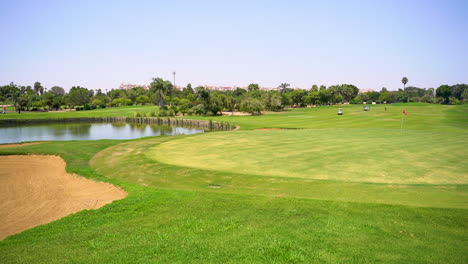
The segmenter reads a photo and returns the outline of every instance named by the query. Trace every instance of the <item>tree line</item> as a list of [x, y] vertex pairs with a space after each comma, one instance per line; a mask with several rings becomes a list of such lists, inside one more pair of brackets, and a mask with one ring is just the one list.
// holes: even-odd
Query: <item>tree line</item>
[[281, 83], [276, 90], [261, 90], [259, 85], [255, 83], [249, 84], [247, 89], [239, 88], [228, 91], [220, 91], [210, 90], [203, 86], [193, 87], [189, 84], [181, 90], [176, 89], [171, 82], [160, 78], [153, 78], [149, 88], [137, 87], [130, 89], [113, 89], [105, 93], [101, 89], [93, 90], [78, 86], [73, 86], [68, 93], [61, 87], [55, 85], [49, 89], [42, 86], [40, 82], [36, 82], [33, 86], [22, 86], [12, 83], [0, 87], [0, 103], [13, 105], [19, 113], [22, 110], [39, 111], [57, 110], [67, 108], [73, 108], [77, 110], [90, 110], [100, 108], [134, 105], [158, 105], [160, 109], [160, 115], [175, 115], [180, 114], [187, 115], [217, 115], [224, 111], [232, 112], [239, 111], [258, 114], [262, 111], [279, 111], [285, 108], [348, 103], [354, 104], [373, 103], [421, 102], [447, 104], [459, 104], [468, 101], [468, 89], [466, 84], [442, 85], [436, 89], [432, 88], [425, 89], [411, 86], [405, 87], [408, 80], [402, 79], [405, 88], [397, 91], [389, 91], [383, 87], [379, 92], [371, 91], [359, 93], [359, 88], [351, 84], [334, 85], [327, 87], [323, 85], [314, 85], [309, 89], [292, 89], [288, 83]]

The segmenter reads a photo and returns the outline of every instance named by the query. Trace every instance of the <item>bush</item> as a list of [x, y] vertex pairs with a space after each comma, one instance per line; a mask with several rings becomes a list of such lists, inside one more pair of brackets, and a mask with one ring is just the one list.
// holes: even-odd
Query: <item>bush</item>
[[435, 99], [431, 96], [429, 95], [424, 95], [424, 96], [420, 98], [420, 102], [431, 103], [435, 103]]
[[145, 117], [145, 113], [141, 112], [135, 112], [134, 115], [134, 117], [138, 118], [143, 117]]
[[151, 117], [157, 117], [158, 115], [156, 111], [152, 111], [148, 113], [148, 116]]
[[89, 104], [85, 104], [84, 106], [84, 110], [91, 110], [91, 106]]
[[111, 105], [114, 106], [123, 106], [130, 105], [132, 104], [132, 100], [131, 99], [123, 98], [117, 98], [113, 100], [112, 99]]
[[262, 102], [260, 100], [253, 98], [247, 97], [241, 101], [239, 109], [244, 112], [247, 112], [252, 114], [261, 114], [261, 111], [264, 110], [264, 106]]
[[158, 116], [159, 117], [163, 117], [167, 116], [167, 111], [163, 109], [159, 111]]
[[176, 115], [179, 113], [179, 110], [177, 106], [171, 106], [170, 110], [174, 112], [175, 116]]
[[361, 97], [358, 96], [354, 98], [350, 101], [350, 104], [362, 104], [362, 100]]
[[461, 102], [458, 98], [454, 97], [450, 97], [449, 100], [449, 104], [453, 105], [457, 105], [461, 104]]
[[203, 114], [204, 106], [203, 104], [199, 104], [197, 105], [196, 105], [189, 110], [190, 111], [191, 109], [192, 113], [192, 114], [199, 115]]

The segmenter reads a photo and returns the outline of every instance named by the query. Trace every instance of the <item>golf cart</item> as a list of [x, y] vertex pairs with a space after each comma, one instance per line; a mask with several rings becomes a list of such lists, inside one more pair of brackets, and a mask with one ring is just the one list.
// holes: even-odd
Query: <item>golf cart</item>
[[339, 108], [337, 114], [338, 115], [343, 115], [343, 111], [342, 108]]

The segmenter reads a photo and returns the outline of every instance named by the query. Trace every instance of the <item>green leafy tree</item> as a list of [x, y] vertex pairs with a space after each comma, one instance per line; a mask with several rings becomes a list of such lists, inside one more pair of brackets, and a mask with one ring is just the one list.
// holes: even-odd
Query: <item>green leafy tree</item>
[[68, 103], [69, 105], [74, 106], [81, 106], [86, 104], [90, 102], [91, 98], [92, 91], [89, 90], [85, 88], [79, 86], [75, 86], [71, 88], [69, 93], [67, 97]]
[[463, 102], [468, 102], [468, 89], [465, 89], [464, 92], [463, 92], [461, 97]]
[[442, 98], [442, 103], [444, 104], [448, 104], [449, 102], [449, 98], [451, 97], [452, 93], [451, 87], [447, 85], [440, 85], [436, 90], [436, 96]]
[[237, 87], [233, 92], [233, 96], [238, 98], [239, 97], [240, 97], [247, 93], [247, 90]]
[[162, 78], [153, 78], [153, 80], [150, 85], [150, 92], [156, 94], [156, 98], [158, 99], [158, 102], [160, 109], [164, 109], [165, 105], [165, 98], [173, 87], [171, 82], [163, 80]]
[[210, 102], [211, 94], [210, 89], [209, 91], [206, 87], [200, 86], [195, 89], [195, 91], [198, 98], [199, 98], [203, 105], [203, 115], [206, 115]]
[[316, 91], [311, 91], [305, 98], [305, 103], [310, 104], [308, 105], [313, 105], [320, 104], [320, 99], [319, 92], [318, 90]]
[[278, 111], [282, 109], [282, 98], [280, 94], [276, 91], [272, 91], [265, 93], [262, 97], [265, 104], [266, 109], [270, 110], [271, 111]]
[[463, 96], [464, 91], [468, 89], [468, 85], [464, 84], [458, 84], [451, 86], [451, 90], [452, 96], [458, 99], [458, 100], [462, 100], [463, 99], [462, 94]]
[[329, 103], [331, 99], [331, 95], [329, 91], [330, 90], [324, 89], [320, 89], [318, 93], [320, 102], [322, 104], [329, 104]]
[[34, 85], [34, 90], [37, 96], [38, 95], [42, 95], [44, 92], [44, 88], [41, 84], [40, 82], [35, 82]]
[[252, 83], [247, 86], [249, 87], [247, 87], [249, 92], [253, 91], [258, 90], [260, 89], [259, 85], [256, 83]]
[[50, 92], [55, 96], [62, 96], [65, 94], [65, 90], [62, 87], [58, 86], [53, 86], [52, 89], [51, 87], [49, 92]]
[[299, 90], [295, 90], [290, 93], [292, 101], [292, 102], [296, 107], [300, 107], [304, 105], [304, 98], [305, 100], [306, 93], [304, 90], [300, 89]]
[[136, 99], [136, 103], [139, 104], [143, 105], [150, 102], [148, 101], [150, 100], [148, 96], [144, 95], [139, 95]]
[[255, 98], [247, 97], [243, 99], [240, 104], [240, 109], [241, 111], [250, 113], [254, 115], [255, 114], [261, 114], [261, 111], [264, 110], [264, 106], [261, 100]]
[[59, 110], [64, 103], [64, 96], [62, 95], [57, 95], [59, 96], [54, 96], [52, 103], [52, 108], [56, 110]]
[[224, 98], [224, 107], [227, 111], [234, 112], [236, 105], [236, 101], [234, 97], [230, 95], [226, 95]]
[[216, 92], [214, 93], [212, 93], [211, 96], [209, 106], [209, 110], [215, 115], [216, 115], [223, 110], [224, 106], [224, 94]]
[[42, 97], [43, 97], [44, 104], [50, 109], [54, 108], [53, 107], [53, 100], [55, 96], [53, 92], [51, 91], [47, 91], [49, 92], [44, 93]]
[[185, 98], [180, 100], [179, 109], [179, 110], [184, 116], [193, 106], [193, 102], [188, 99]]
[[183, 88], [183, 92], [186, 98], [190, 95], [193, 95], [194, 93], [194, 91], [191, 84], [189, 82], [186, 87]]

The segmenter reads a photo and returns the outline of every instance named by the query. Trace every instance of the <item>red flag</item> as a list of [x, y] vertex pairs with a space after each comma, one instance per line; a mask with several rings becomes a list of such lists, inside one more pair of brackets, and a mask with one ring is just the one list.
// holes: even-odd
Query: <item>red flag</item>
[[408, 114], [405, 109], [404, 111], [403, 109], [403, 114], [407, 116]]

